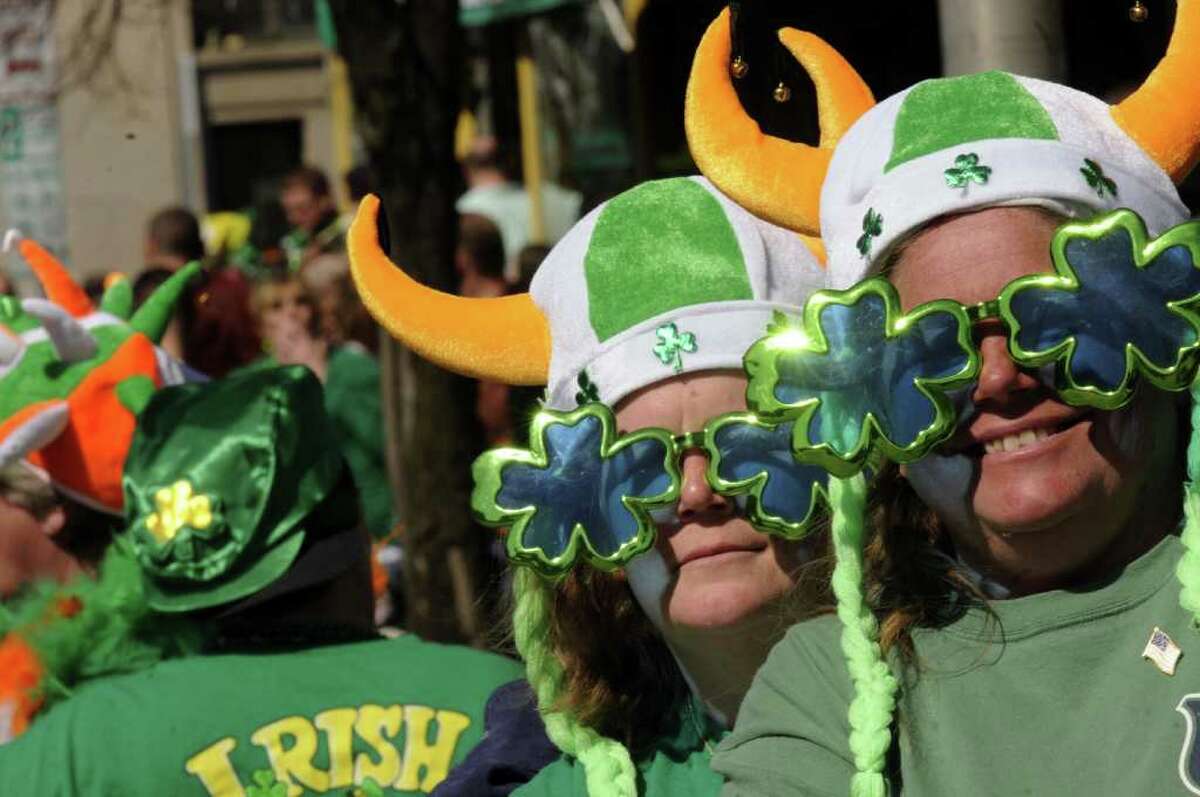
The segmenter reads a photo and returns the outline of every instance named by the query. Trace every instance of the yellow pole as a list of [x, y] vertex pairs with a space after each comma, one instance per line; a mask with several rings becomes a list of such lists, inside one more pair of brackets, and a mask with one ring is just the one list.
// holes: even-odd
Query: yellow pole
[[522, 48], [523, 52], [516, 57], [516, 69], [519, 118], [523, 167], [523, 178], [530, 206], [530, 244], [542, 245], [546, 243], [546, 234], [542, 193], [541, 139], [537, 95], [537, 80], [536, 67], [526, 48]]
[[[346, 63], [342, 57], [331, 52], [328, 57], [330, 81], [330, 106], [332, 121], [332, 131], [333, 161], [336, 172], [334, 183], [340, 186], [343, 182], [342, 178], [353, 166], [353, 129], [354, 119], [353, 102]], [[338, 190], [339, 203], [343, 212], [351, 211], [349, 199], [342, 190]]]

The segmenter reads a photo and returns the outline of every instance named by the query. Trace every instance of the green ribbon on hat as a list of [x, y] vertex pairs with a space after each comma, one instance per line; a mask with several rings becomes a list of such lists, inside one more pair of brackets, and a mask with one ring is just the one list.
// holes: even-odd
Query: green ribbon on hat
[[[343, 497], [332, 495], [344, 468], [334, 430], [325, 412], [321, 385], [307, 368], [292, 366], [238, 373], [217, 382], [177, 386], [157, 392], [142, 413], [125, 465], [124, 486], [127, 528], [122, 536], [146, 574], [149, 604], [159, 612], [185, 612], [229, 603], [260, 591], [287, 572], [307, 537], [318, 530], [344, 529], [356, 523], [357, 505], [352, 490]], [[321, 523], [311, 521], [320, 506]]]

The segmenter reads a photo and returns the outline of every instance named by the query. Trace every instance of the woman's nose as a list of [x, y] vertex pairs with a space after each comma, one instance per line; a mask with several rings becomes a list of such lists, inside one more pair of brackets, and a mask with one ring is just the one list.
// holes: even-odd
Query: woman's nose
[[981, 365], [978, 382], [973, 397], [977, 404], [987, 401], [1004, 402], [1013, 394], [1037, 387], [1039, 383], [1034, 377], [1019, 368], [1009, 355], [1006, 336], [1000, 333], [984, 335], [978, 343], [981, 359]]
[[706, 455], [698, 451], [689, 451], [684, 454], [681, 465], [682, 486], [678, 509], [678, 516], [681, 522], [692, 522], [707, 516], [723, 516], [731, 513], [732, 505], [725, 497], [713, 491], [706, 478], [706, 472], [708, 461]]

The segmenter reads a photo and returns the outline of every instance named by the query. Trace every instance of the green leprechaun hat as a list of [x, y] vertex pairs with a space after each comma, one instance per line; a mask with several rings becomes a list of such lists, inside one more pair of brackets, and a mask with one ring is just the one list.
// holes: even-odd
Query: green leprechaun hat
[[[272, 587], [293, 567], [307, 541], [353, 531], [358, 524], [358, 509], [317, 379], [306, 368], [292, 366], [239, 373], [214, 383], [185, 385], [158, 392], [143, 411], [125, 464], [124, 485], [127, 527], [118, 542], [129, 548], [144, 571], [149, 607], [163, 613], [187, 612], [235, 603]], [[330, 558], [322, 573], [309, 575], [309, 584], [332, 576], [347, 563]]]

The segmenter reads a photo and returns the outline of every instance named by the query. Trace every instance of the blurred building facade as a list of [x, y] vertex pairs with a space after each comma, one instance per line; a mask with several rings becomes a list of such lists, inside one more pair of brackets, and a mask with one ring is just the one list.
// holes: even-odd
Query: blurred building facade
[[[83, 26], [91, 2], [8, 1], [0, 7], [0, 222], [38, 237], [67, 258], [83, 277], [142, 268], [144, 225], [150, 214], [166, 205], [183, 205], [200, 214], [218, 210], [242, 210], [275, 195], [281, 175], [303, 162], [325, 168], [339, 192], [338, 175], [350, 167], [348, 101], [339, 62], [320, 37], [313, 0], [132, 0], [110, 32]], [[90, 39], [111, 32], [112, 54], [96, 64], [89, 60]], [[4, 264], [22, 281], [19, 264]]]

